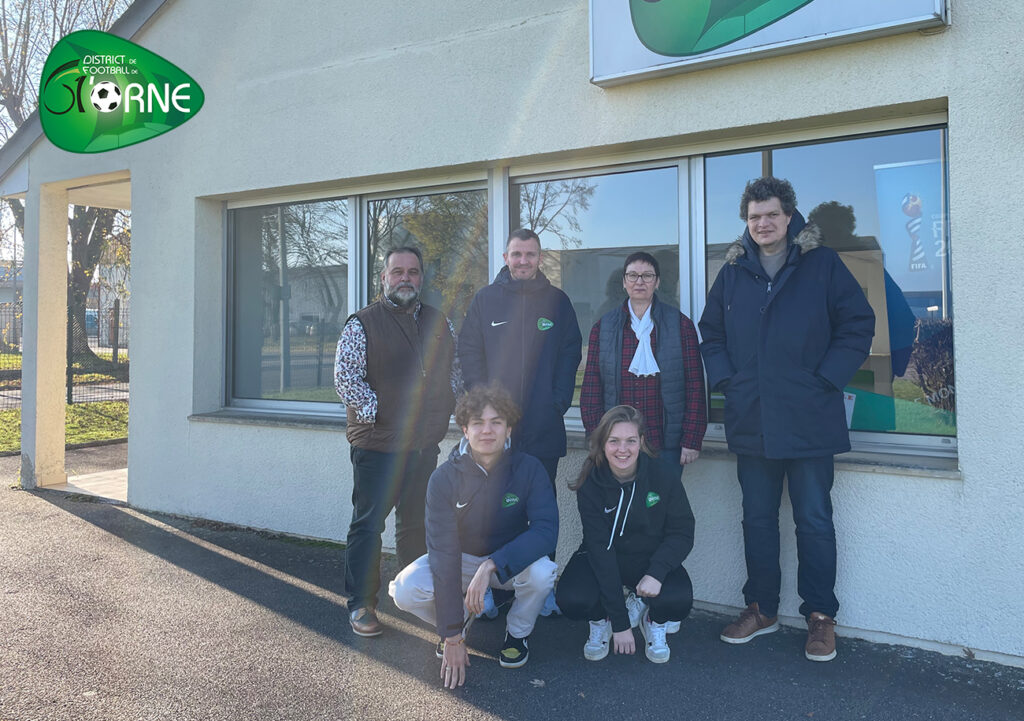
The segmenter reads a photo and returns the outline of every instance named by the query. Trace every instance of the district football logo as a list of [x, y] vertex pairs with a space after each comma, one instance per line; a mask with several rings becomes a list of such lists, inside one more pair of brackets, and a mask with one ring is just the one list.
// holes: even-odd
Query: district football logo
[[502, 508], [508, 508], [515, 505], [520, 501], [519, 497], [512, 493], [506, 493], [502, 501]]
[[656, 504], [660, 501], [660, 495], [652, 491], [647, 494], [646, 501], [646, 506], [649, 508]]
[[121, 98], [121, 92], [118, 86], [114, 83], [110, 81], [103, 81], [94, 86], [90, 94], [90, 99], [93, 105], [99, 112], [106, 113], [114, 111], [120, 106]]
[[538, 330], [543, 331], [549, 330], [554, 326], [554, 322], [546, 318], [542, 317], [537, 320], [537, 326]]
[[765, 28], [813, 1], [809, 0], [628, 0], [634, 29], [639, 40], [651, 51], [665, 56], [687, 56], [698, 55], [732, 43]]
[[133, 145], [170, 131], [192, 118], [204, 104], [204, 94], [196, 81], [172, 63], [131, 42], [104, 32], [86, 30], [72, 33], [59, 41], [50, 53], [44, 65], [39, 92], [40, 119], [46, 137], [58, 147], [75, 153], [98, 153]]

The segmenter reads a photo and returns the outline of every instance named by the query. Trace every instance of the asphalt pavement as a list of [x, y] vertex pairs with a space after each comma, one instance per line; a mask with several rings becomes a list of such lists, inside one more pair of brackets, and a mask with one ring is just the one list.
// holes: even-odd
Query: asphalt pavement
[[[531, 659], [521, 670], [500, 669], [495, 656], [505, 631], [502, 619], [474, 624], [468, 639], [472, 662], [466, 687], [453, 692], [440, 688], [434, 631], [394, 607], [385, 595], [379, 611], [388, 630], [376, 640], [356, 637], [348, 627], [342, 590], [343, 554], [340, 546], [288, 538], [208, 522], [158, 515], [51, 491], [23, 491], [11, 487], [7, 467], [1, 467], [0, 510], [0, 721], [136, 721], [143, 720], [483, 719], [583, 721], [598, 719], [850, 719], [1021, 720], [1024, 716], [1024, 669], [901, 647], [841, 638], [836, 661], [816, 664], [802, 658], [804, 634], [789, 628], [741, 646], [724, 645], [716, 637], [726, 617], [696, 611], [670, 639], [671, 662], [656, 666], [640, 656], [610, 656], [597, 664], [582, 660], [586, 623], [541, 618], [530, 641]], [[395, 574], [394, 559], [385, 558], [385, 582]]]

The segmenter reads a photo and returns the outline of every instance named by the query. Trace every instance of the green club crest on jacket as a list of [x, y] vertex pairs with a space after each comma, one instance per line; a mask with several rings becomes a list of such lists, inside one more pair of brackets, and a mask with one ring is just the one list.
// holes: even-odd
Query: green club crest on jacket
[[520, 500], [518, 496], [512, 493], [508, 493], [503, 497], [502, 504], [502, 508], [508, 508], [513, 506], [517, 504]]

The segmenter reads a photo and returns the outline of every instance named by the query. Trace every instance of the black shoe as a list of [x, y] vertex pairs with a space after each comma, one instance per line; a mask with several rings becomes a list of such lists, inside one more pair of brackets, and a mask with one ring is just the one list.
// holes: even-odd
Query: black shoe
[[528, 642], [528, 637], [520, 639], [513, 637], [507, 632], [499, 657], [499, 661], [502, 668], [518, 668], [524, 665], [527, 661], [529, 656]]

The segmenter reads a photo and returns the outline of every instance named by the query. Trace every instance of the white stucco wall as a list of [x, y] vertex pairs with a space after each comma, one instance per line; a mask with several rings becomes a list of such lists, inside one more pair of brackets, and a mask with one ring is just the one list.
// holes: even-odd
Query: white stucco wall
[[[29, 158], [32, 185], [127, 168], [132, 174], [132, 376], [129, 457], [129, 501], [142, 508], [188, 514], [317, 537], [342, 539], [348, 522], [351, 469], [342, 432], [189, 420], [189, 415], [221, 408], [224, 380], [225, 246], [223, 200], [255, 191], [302, 192], [327, 187], [346, 190], [405, 177], [408, 187], [437, 182], [458, 171], [480, 176], [501, 162], [579, 167], [598, 155], [711, 151], [761, 145], [788, 133], [794, 140], [853, 132], [850, 128], [911, 127], [920, 114], [948, 112], [959, 461], [962, 474], [919, 474], [854, 466], [840, 468], [833, 493], [840, 550], [841, 625], [1024, 658], [1024, 633], [1012, 624], [1024, 595], [1024, 497], [1019, 480], [1024, 429], [1015, 386], [1024, 369], [1013, 219], [1013, 190], [1024, 187], [1022, 59], [1015, 47], [1024, 12], [1022, 4], [957, 0], [952, 28], [933, 36], [915, 33], [602, 89], [589, 84], [587, 0], [541, 0], [402, 4], [310, 2], [289, 6], [262, 0], [240, 15], [236, 4], [172, 0], [135, 40], [186, 69], [204, 88], [207, 104], [196, 118], [167, 136], [101, 156], [71, 156], [42, 141]], [[697, 520], [697, 543], [688, 563], [701, 601], [738, 607], [744, 573], [734, 464], [726, 455], [703, 459], [684, 475]], [[795, 557], [791, 520], [784, 521], [782, 614], [796, 616]], [[571, 498], [564, 494], [562, 559], [579, 539]], [[564, 462], [565, 476], [581, 462], [578, 452]]]

